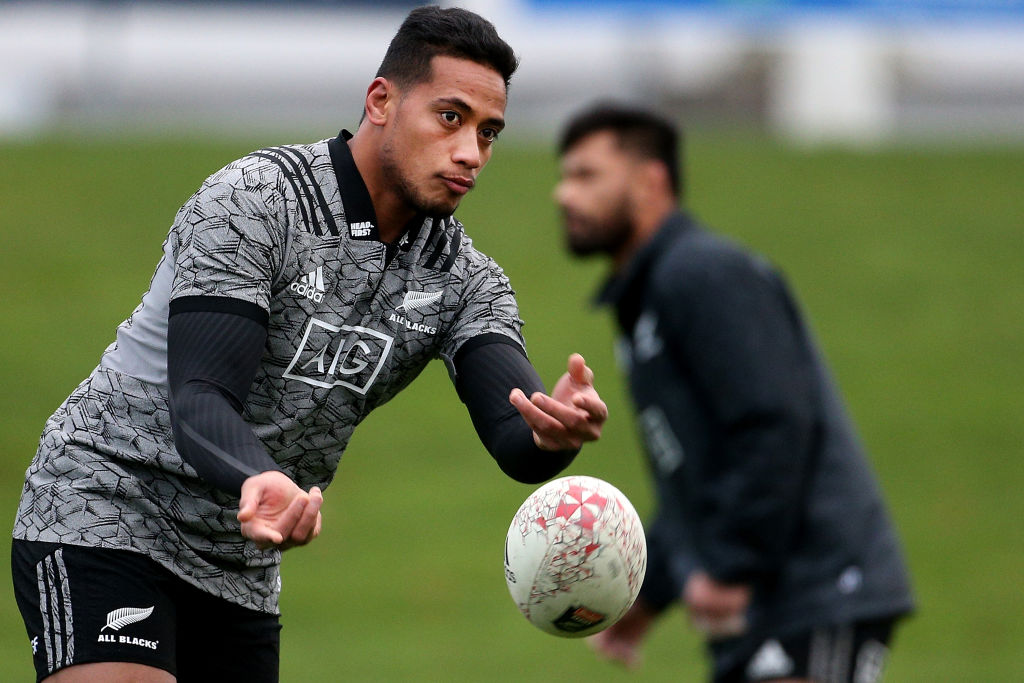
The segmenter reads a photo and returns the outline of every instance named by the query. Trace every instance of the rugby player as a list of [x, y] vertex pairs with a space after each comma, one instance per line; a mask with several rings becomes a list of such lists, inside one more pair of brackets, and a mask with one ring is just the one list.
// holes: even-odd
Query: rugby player
[[559, 146], [563, 174], [554, 194], [563, 215], [567, 247], [578, 256], [602, 254], [611, 262], [610, 274], [598, 300], [613, 308], [621, 337], [619, 347], [642, 432], [659, 512], [646, 526], [649, 553], [647, 572], [638, 600], [621, 620], [589, 641], [599, 653], [627, 664], [637, 664], [643, 642], [661, 614], [674, 604], [684, 604], [694, 626], [707, 638], [714, 683], [871, 683], [878, 680], [895, 626], [913, 607], [909, 577], [895, 529], [839, 392], [781, 274], [763, 258], [705, 228], [681, 204], [684, 191], [677, 130], [671, 122], [633, 105], [603, 104], [580, 111], [566, 124]]
[[443, 359], [484, 445], [506, 474], [521, 482], [539, 483], [566, 468], [584, 442], [599, 438], [607, 413], [583, 358], [575, 353], [549, 395], [526, 355], [518, 309], [508, 280], [496, 263], [476, 250], [453, 213], [487, 163], [504, 122], [507, 88], [518, 59], [489, 22], [465, 10], [424, 7], [413, 10], [400, 27], [366, 93], [364, 115], [356, 131], [310, 144], [272, 147], [251, 153], [211, 175], [176, 214], [150, 287], [94, 370], [49, 418], [28, 471], [14, 529], [13, 568], [16, 595], [32, 645], [38, 678], [56, 681], [272, 681], [278, 678], [280, 551], [310, 542], [320, 533], [322, 495], [358, 422], [409, 384], [431, 359]]

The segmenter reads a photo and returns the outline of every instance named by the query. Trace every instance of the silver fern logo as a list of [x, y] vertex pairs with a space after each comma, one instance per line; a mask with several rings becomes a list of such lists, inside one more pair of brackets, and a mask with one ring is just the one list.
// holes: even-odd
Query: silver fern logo
[[439, 300], [442, 296], [444, 292], [425, 292], [408, 290], [404, 296], [403, 303], [396, 308], [397, 311], [402, 311], [407, 312], [428, 306]]
[[125, 626], [139, 622], [149, 617], [154, 612], [154, 606], [146, 608], [137, 608], [127, 607], [108, 612], [106, 624], [101, 631], [109, 628], [114, 631], [118, 631]]

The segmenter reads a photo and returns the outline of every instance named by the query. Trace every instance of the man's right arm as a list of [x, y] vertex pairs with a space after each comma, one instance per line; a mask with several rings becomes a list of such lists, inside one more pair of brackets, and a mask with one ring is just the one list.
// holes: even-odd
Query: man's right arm
[[269, 301], [272, 284], [282, 269], [288, 231], [286, 203], [272, 180], [276, 165], [262, 158], [249, 157], [230, 164], [211, 176], [177, 214], [168, 242], [174, 261], [174, 276], [170, 295], [167, 346], [171, 423], [177, 451], [205, 481], [239, 498], [241, 534], [262, 547], [305, 544], [319, 533], [321, 495], [316, 486], [307, 494], [282, 472], [240, 414], [250, 387], [260, 365], [266, 345]]
[[267, 313], [259, 307], [246, 301], [224, 297], [192, 296], [171, 300], [168, 334], [168, 366], [172, 428], [178, 452], [204, 480], [225, 491], [240, 497], [238, 514], [242, 535], [263, 548], [278, 546], [282, 549], [308, 543], [320, 533], [322, 494], [316, 486], [308, 494], [300, 489], [268, 454], [240, 413], [262, 357], [267, 333]]
[[171, 300], [168, 328], [168, 370], [172, 427], [178, 452], [204, 480], [229, 493], [239, 496], [244, 479], [264, 471], [281, 470], [265, 450], [241, 415], [242, 406], [261, 360], [267, 335], [267, 313], [255, 304], [225, 297], [190, 296]]
[[[270, 163], [248, 157], [228, 165], [210, 176], [177, 214], [168, 239], [170, 255], [174, 263], [167, 334], [167, 364], [172, 426], [176, 449], [203, 479], [224, 491], [239, 496], [243, 480], [257, 473], [279, 469], [240, 414], [266, 348], [270, 286], [280, 269], [288, 232], [284, 202], [270, 176], [275, 167]], [[268, 181], [254, 184], [251, 180], [254, 172]]]

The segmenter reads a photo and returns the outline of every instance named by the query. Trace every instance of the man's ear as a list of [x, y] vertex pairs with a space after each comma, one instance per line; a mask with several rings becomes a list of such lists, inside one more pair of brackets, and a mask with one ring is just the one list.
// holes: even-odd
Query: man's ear
[[655, 160], [647, 160], [642, 163], [644, 183], [648, 190], [654, 194], [660, 196], [671, 196], [673, 193], [672, 181], [667, 167], [663, 162]]
[[666, 165], [656, 160], [642, 160], [635, 163], [630, 172], [629, 191], [630, 207], [634, 218], [641, 217], [650, 212], [653, 207], [660, 207], [667, 201], [672, 201], [673, 196], [671, 180]]
[[390, 117], [397, 94], [392, 82], [382, 77], [376, 77], [368, 87], [366, 96], [365, 107], [366, 119], [376, 126], [384, 125]]

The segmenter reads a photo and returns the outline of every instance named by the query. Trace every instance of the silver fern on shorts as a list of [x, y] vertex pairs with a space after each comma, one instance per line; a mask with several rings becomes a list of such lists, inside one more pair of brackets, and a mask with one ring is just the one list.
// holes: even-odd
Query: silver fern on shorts
[[123, 627], [143, 620], [149, 617], [154, 611], [154, 606], [146, 608], [136, 608], [128, 607], [115, 610], [108, 613], [105, 628], [109, 628], [115, 631], [119, 630]]

